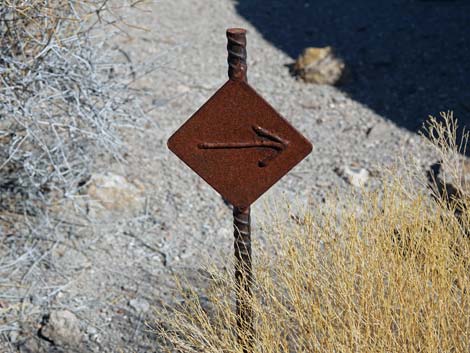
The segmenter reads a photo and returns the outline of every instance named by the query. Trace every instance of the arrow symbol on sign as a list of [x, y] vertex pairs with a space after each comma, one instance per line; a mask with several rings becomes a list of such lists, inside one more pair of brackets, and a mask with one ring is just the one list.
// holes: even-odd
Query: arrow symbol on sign
[[198, 149], [232, 149], [255, 148], [267, 148], [275, 151], [269, 156], [263, 159], [259, 160], [258, 164], [260, 167], [264, 167], [268, 166], [269, 162], [275, 159], [278, 155], [284, 151], [288, 144], [287, 140], [283, 139], [276, 134], [259, 126], [251, 126], [257, 138], [253, 141], [247, 142], [226, 142], [202, 143], [198, 144]]

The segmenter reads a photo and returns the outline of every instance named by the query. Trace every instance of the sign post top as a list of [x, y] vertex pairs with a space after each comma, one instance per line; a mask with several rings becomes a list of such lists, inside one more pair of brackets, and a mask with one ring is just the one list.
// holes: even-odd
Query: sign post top
[[227, 60], [229, 67], [228, 73], [229, 79], [237, 81], [243, 81], [247, 82], [247, 66], [246, 59], [247, 55], [246, 50], [246, 30], [242, 28], [229, 28], [226, 33], [228, 42], [227, 44], [228, 56]]
[[227, 33], [230, 34], [246, 34], [247, 32], [247, 30], [243, 28], [229, 28], [228, 30], [227, 28]]

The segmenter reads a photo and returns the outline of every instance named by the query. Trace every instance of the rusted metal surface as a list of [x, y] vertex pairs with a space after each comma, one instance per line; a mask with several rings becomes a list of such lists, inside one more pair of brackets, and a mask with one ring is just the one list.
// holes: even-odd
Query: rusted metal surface
[[233, 212], [234, 222], [234, 251], [236, 263], [235, 264], [236, 292], [237, 328], [237, 333], [239, 341], [242, 345], [245, 352], [250, 352], [253, 338], [253, 326], [252, 309], [250, 303], [251, 291], [253, 279], [252, 270], [251, 235], [251, 230], [250, 207], [244, 208], [240, 208], [234, 207]]
[[228, 29], [226, 33], [228, 42], [227, 45], [228, 57], [227, 59], [229, 68], [228, 73], [229, 79], [237, 81], [242, 81], [247, 82], [247, 65], [246, 60], [247, 56], [246, 49], [246, 30], [241, 28], [232, 28]]
[[288, 144], [288, 142], [275, 134], [258, 126], [253, 126], [252, 128], [258, 139], [254, 141], [248, 142], [213, 142], [201, 143], [198, 147], [201, 149], [234, 149], [257, 148], [266, 148], [274, 150], [268, 157], [259, 160], [258, 165], [260, 167], [267, 167], [270, 161], [276, 158], [278, 154], [284, 151]]
[[[253, 281], [252, 268], [251, 230], [250, 207], [241, 208], [234, 206], [233, 211], [234, 239], [236, 294], [237, 336], [239, 342], [243, 348], [243, 353], [250, 353], [252, 350], [254, 329], [252, 308], [250, 303], [252, 294], [251, 290]], [[228, 65], [229, 65], [228, 75], [230, 80], [247, 82], [246, 43], [246, 31], [243, 29], [228, 29], [227, 34]], [[232, 142], [228, 141], [220, 142], [209, 142], [201, 144], [199, 147], [203, 149], [236, 149], [259, 148], [270, 148], [277, 152], [282, 150], [284, 146], [284, 141], [275, 135], [270, 133], [259, 126], [252, 126], [253, 132], [259, 138], [255, 141], [246, 141]], [[267, 165], [271, 157], [267, 157], [259, 160], [258, 165], [263, 167]], [[269, 137], [267, 141], [263, 140], [262, 137]]]
[[312, 146], [304, 137], [281, 116], [246, 82], [247, 67], [246, 62], [246, 31], [242, 29], [227, 29], [228, 47], [229, 80], [169, 139], [168, 145], [171, 150], [235, 207], [248, 207], [292, 168], [311, 152]]

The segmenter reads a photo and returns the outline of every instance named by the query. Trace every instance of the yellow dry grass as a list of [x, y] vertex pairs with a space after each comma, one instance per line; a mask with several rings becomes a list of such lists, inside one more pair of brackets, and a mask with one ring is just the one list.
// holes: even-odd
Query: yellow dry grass
[[[269, 251], [255, 249], [255, 290], [251, 303], [255, 317], [254, 352], [407, 352], [470, 352], [470, 240], [466, 234], [470, 225], [467, 198], [463, 197], [458, 200], [430, 196], [430, 190], [417, 188], [400, 180], [387, 181], [379, 192], [365, 192], [359, 206], [335, 208], [321, 215], [312, 210], [296, 221], [275, 222], [270, 237]], [[232, 273], [214, 270], [210, 287], [207, 294], [209, 304], [202, 302], [195, 290], [185, 294], [187, 300], [176, 308], [168, 308], [162, 313], [159, 331], [169, 344], [168, 351], [191, 352], [244, 352], [237, 342], [234, 308], [234, 289]], [[453, 132], [449, 114], [444, 114], [444, 122], [433, 121], [434, 141], [451, 141], [444, 135]], [[437, 146], [447, 156], [458, 151]], [[457, 205], [464, 212], [455, 212]]]

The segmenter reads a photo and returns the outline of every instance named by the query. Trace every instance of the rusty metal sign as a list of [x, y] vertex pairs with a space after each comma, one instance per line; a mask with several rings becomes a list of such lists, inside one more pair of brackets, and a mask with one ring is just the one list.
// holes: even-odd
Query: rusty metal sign
[[229, 80], [169, 139], [168, 146], [175, 154], [234, 206], [241, 207], [248, 207], [283, 176], [309, 154], [312, 149], [311, 143], [293, 127], [278, 113], [252, 88], [244, 80]]
[[252, 266], [250, 205], [291, 169], [311, 152], [313, 145], [281, 116], [247, 83], [246, 46], [246, 30], [238, 28], [227, 29], [229, 76], [229, 81], [216, 92], [201, 108], [172, 135], [168, 142], [168, 147], [191, 168], [233, 205], [234, 244], [236, 288], [237, 336], [244, 353], [251, 353], [253, 349], [254, 328], [252, 310], [250, 300], [253, 279]]

